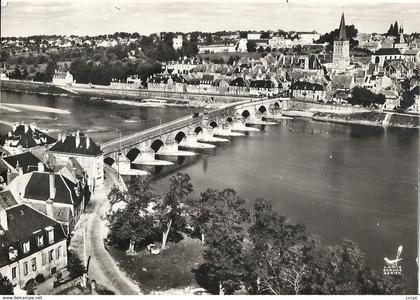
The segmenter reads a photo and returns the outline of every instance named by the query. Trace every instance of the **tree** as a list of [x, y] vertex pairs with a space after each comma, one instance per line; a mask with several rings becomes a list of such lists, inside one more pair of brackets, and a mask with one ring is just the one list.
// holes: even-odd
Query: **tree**
[[68, 258], [67, 269], [69, 273], [70, 278], [76, 278], [82, 276], [85, 271], [85, 267], [80, 259], [75, 252], [71, 251], [68, 251]]
[[9, 279], [8, 278], [3, 276], [0, 273], [0, 295], [14, 295], [13, 286]]
[[353, 88], [352, 92], [352, 96], [348, 101], [350, 104], [355, 105], [364, 105], [362, 106], [367, 107], [369, 106], [373, 103], [380, 104], [384, 104], [386, 100], [385, 96], [382, 94], [376, 94], [366, 88], [357, 86]]
[[200, 236], [203, 244], [205, 241], [205, 236], [206, 234], [211, 241], [214, 237], [212, 236], [220, 234], [221, 227], [230, 229], [227, 233], [235, 234], [242, 232], [241, 224], [248, 221], [249, 217], [249, 211], [244, 207], [245, 202], [242, 198], [238, 197], [235, 191], [231, 189], [226, 189], [222, 191], [219, 191], [215, 189], [207, 189], [205, 192], [201, 193], [200, 197], [189, 199], [186, 203], [188, 208], [191, 225], [194, 229], [193, 235]]
[[373, 103], [379, 104], [382, 105], [386, 102], [386, 96], [380, 93], [378, 94], [376, 94], [373, 99]]
[[247, 45], [247, 51], [250, 52], [256, 52], [257, 46], [256, 42], [252, 40], [248, 40]]
[[269, 39], [270, 37], [270, 32], [268, 31], [263, 31], [261, 34], [261, 39]]
[[[111, 190], [108, 196], [109, 201], [111, 205], [111, 212], [107, 215], [107, 219], [110, 231], [108, 237], [112, 242], [117, 244], [122, 248], [126, 248], [129, 244], [129, 251], [133, 251], [137, 248], [149, 242], [153, 242], [156, 236], [156, 218], [150, 211], [150, 206], [153, 197], [150, 188], [150, 183], [146, 180], [139, 177], [129, 184], [129, 191], [122, 191], [115, 186]], [[112, 210], [112, 207], [119, 203], [124, 203], [126, 206], [117, 210]]]
[[402, 96], [400, 103], [401, 108], [406, 109], [415, 104], [415, 89], [412, 89], [411, 91], [410, 81], [409, 79], [405, 79], [405, 80], [401, 82]]
[[202, 193], [199, 200], [193, 204], [196, 209], [192, 214], [195, 220], [194, 224], [199, 227], [200, 234], [206, 233], [206, 243], [207, 247], [203, 256], [205, 261], [199, 268], [197, 272], [210, 290], [215, 293], [224, 294], [231, 294], [235, 291], [240, 288], [244, 271], [243, 241], [245, 236], [244, 226], [249, 220], [249, 213], [245, 206], [245, 200], [237, 195], [235, 191], [231, 189], [227, 189], [220, 191], [209, 188], [206, 192]]
[[248, 229], [249, 237], [252, 243], [252, 247], [247, 254], [248, 272], [247, 276], [249, 289], [258, 294], [272, 294], [276, 295], [285, 294], [300, 294], [304, 287], [304, 281], [308, 273], [308, 269], [305, 259], [305, 253], [311, 249], [313, 245], [306, 235], [304, 225], [293, 224], [273, 210], [271, 203], [259, 197], [254, 204], [254, 213], [252, 226]]
[[[339, 30], [338, 28], [328, 33], [321, 35], [319, 39], [314, 42], [322, 44], [327, 43], [331, 48], [333, 45], [335, 40], [338, 40], [339, 34]], [[345, 26], [347, 38], [349, 40], [350, 44], [350, 48], [352, 49], [358, 45], [358, 41], [356, 39], [358, 31], [356, 27], [353, 25], [347, 25]]]
[[308, 264], [311, 272], [308, 278], [308, 284], [305, 293], [312, 294], [336, 294], [346, 295], [363, 294], [389, 294], [402, 293], [401, 277], [395, 276], [379, 275], [366, 266], [364, 260], [364, 254], [357, 246], [354, 242], [344, 239], [340, 244], [324, 248], [318, 247], [308, 254]]
[[53, 60], [49, 60], [46, 67], [45, 71], [46, 77], [46, 81], [52, 81], [52, 79], [56, 69], [57, 69], [57, 63]]
[[159, 227], [162, 234], [162, 249], [165, 248], [169, 233], [172, 227], [176, 231], [185, 228], [185, 208], [186, 198], [193, 190], [192, 184], [190, 182], [190, 178], [188, 174], [183, 174], [178, 172], [170, 178], [170, 184], [168, 192], [160, 200], [156, 205], [156, 210], [159, 221]]

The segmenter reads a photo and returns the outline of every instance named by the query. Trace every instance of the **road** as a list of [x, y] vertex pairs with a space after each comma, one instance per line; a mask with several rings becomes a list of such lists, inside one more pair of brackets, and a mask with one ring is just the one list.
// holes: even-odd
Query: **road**
[[103, 241], [107, 234], [107, 227], [105, 223], [104, 217], [109, 208], [109, 204], [107, 200], [107, 195], [111, 187], [117, 182], [117, 178], [116, 174], [108, 169], [106, 179], [103, 187], [96, 189], [94, 194], [91, 199], [91, 203], [86, 213], [82, 215], [78, 223], [71, 241], [70, 250], [74, 250], [83, 262], [84, 253], [83, 240], [83, 231], [86, 230], [86, 251], [87, 257], [91, 256], [89, 264], [88, 276], [90, 280], [96, 280], [97, 283], [116, 294], [125, 295], [136, 295], [141, 294], [140, 288], [119, 269], [114, 260], [106, 250]]

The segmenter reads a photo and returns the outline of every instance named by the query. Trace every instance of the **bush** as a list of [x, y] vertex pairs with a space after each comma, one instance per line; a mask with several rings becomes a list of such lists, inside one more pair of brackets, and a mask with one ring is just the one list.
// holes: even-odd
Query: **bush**
[[32, 278], [28, 280], [25, 285], [25, 290], [29, 291], [33, 290], [33, 289], [35, 285], [35, 280]]
[[38, 274], [35, 278], [35, 280], [38, 284], [44, 282], [45, 280], [45, 278], [43, 274]]

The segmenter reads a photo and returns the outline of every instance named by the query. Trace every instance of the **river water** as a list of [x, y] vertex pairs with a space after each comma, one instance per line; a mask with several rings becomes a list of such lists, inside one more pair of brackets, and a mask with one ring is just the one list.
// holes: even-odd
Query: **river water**
[[[278, 211], [296, 222], [303, 223], [311, 234], [318, 235], [324, 246], [339, 243], [344, 237], [355, 241], [366, 255], [367, 263], [381, 273], [384, 263], [383, 257], [394, 258], [399, 245], [403, 245], [402, 260], [403, 273], [409, 279], [410, 293], [416, 293], [417, 222], [418, 154], [418, 130], [359, 126], [350, 126], [316, 122], [303, 119], [286, 120], [278, 125], [266, 127], [263, 131], [232, 139], [231, 143], [219, 146], [214, 150], [204, 152], [196, 159], [173, 159], [181, 170], [191, 176], [196, 195], [210, 187], [221, 189], [231, 187], [247, 200], [250, 207], [259, 195], [270, 200]], [[3, 93], [2, 102], [31, 104], [57, 108], [70, 111], [69, 115], [28, 111], [14, 112], [2, 112], [1, 119], [10, 122], [14, 120], [35, 120], [42, 128], [89, 129], [90, 135], [100, 141], [117, 137], [115, 130], [116, 125], [126, 134], [142, 128], [158, 124], [157, 116], [162, 117], [162, 122], [192, 113], [188, 110], [177, 108], [142, 108], [117, 104], [58, 97]], [[168, 173], [173, 172], [175, 167], [164, 167], [152, 170], [162, 177], [153, 183], [153, 189], [164, 189], [168, 184]], [[3, 133], [7, 128], [2, 124], [0, 129]]]

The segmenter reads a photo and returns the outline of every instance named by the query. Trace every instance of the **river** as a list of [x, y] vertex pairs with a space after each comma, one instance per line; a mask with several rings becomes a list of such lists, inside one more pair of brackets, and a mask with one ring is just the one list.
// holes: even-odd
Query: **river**
[[[177, 160], [180, 169], [191, 176], [196, 195], [209, 187], [220, 188], [232, 187], [247, 200], [250, 207], [259, 195], [270, 200], [278, 211], [292, 220], [304, 224], [310, 234], [318, 235], [323, 245], [332, 245], [346, 238], [355, 241], [366, 255], [366, 262], [380, 273], [383, 267], [384, 257], [395, 258], [398, 245], [403, 245], [402, 260], [403, 273], [409, 279], [410, 293], [416, 293], [417, 220], [418, 146], [418, 130], [360, 126], [351, 126], [323, 123], [302, 119], [286, 120], [278, 125], [266, 127], [263, 131], [232, 139], [232, 142], [203, 153], [196, 159]], [[192, 112], [188, 110], [177, 108], [142, 108], [98, 101], [88, 101], [70, 98], [3, 93], [2, 102], [24, 103], [52, 107], [71, 111], [70, 115], [35, 112], [38, 118], [48, 116], [52, 120], [34, 119], [32, 111], [2, 112], [2, 120], [10, 121], [18, 116], [20, 120], [35, 120], [42, 127], [54, 129], [61, 123], [69, 124], [60, 128], [90, 130], [93, 137], [100, 141], [116, 138], [115, 125], [126, 134], [142, 128], [158, 124], [157, 115], [163, 122]], [[164, 189], [168, 184], [168, 173], [174, 171], [173, 167], [164, 167], [154, 170], [162, 177], [153, 183], [153, 189]], [[6, 128], [2, 125], [0, 129], [4, 132]], [[134, 121], [125, 122], [127, 118]]]

